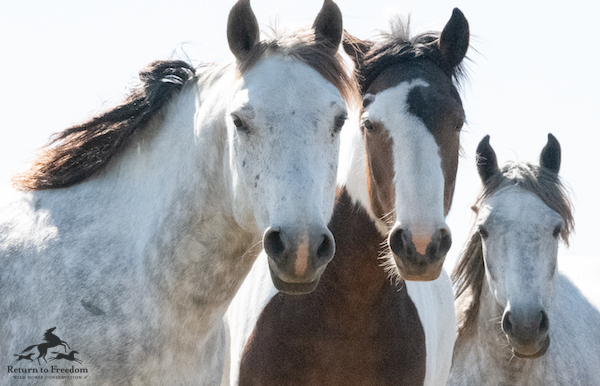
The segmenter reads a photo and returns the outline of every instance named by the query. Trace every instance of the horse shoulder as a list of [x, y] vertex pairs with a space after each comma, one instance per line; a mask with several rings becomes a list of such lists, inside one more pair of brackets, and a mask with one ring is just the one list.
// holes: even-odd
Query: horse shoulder
[[449, 375], [456, 336], [456, 328], [452, 282], [444, 269], [439, 278], [431, 282], [415, 282], [407, 281], [406, 286], [410, 297], [417, 309], [422, 326], [425, 333], [426, 347], [426, 375], [424, 385], [433, 385], [444, 384]]

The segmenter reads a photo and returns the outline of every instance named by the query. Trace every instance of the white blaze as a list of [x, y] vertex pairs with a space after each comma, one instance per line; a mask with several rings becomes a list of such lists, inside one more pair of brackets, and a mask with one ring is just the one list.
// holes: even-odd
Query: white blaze
[[396, 225], [410, 230], [417, 250], [422, 253], [431, 239], [431, 235], [444, 224], [444, 179], [439, 148], [432, 134], [420, 118], [410, 113], [407, 98], [412, 88], [429, 86], [425, 81], [418, 79], [409, 82], [404, 82], [394, 87], [377, 94], [374, 101], [366, 110], [365, 114], [371, 121], [382, 123], [388, 131], [393, 141], [393, 149]]

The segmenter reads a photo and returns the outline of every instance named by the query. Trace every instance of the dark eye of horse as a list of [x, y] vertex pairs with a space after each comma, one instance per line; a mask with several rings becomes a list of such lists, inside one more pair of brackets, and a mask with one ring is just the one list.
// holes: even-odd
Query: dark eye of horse
[[456, 131], [461, 131], [464, 124], [464, 120], [463, 122], [462, 120], [458, 122], [455, 128]]
[[489, 235], [486, 229], [485, 228], [480, 226], [478, 229], [478, 232], [480, 236], [482, 239], [486, 239]]
[[553, 231], [553, 236], [554, 238], [558, 238], [560, 234], [562, 231], [562, 227], [559, 225], [560, 226], [556, 226]]
[[347, 119], [347, 114], [344, 113], [337, 116], [334, 123], [334, 131], [335, 133], [340, 132], [345, 123]]
[[238, 116], [234, 115], [232, 115], [233, 122], [236, 127], [239, 131], [247, 131], [247, 129], [243, 122]]
[[370, 120], [367, 119], [362, 122], [362, 126], [369, 132], [373, 132], [375, 129], [375, 128], [373, 124]]

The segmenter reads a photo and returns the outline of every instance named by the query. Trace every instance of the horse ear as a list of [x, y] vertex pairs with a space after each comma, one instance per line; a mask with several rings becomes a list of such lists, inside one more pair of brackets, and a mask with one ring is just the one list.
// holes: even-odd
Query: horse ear
[[549, 133], [547, 143], [543, 149], [540, 156], [540, 166], [541, 166], [557, 174], [558, 174], [560, 168], [561, 160], [561, 149], [560, 145], [558, 141], [553, 135]]
[[229, 13], [227, 29], [227, 35], [229, 46], [235, 57], [239, 60], [243, 59], [247, 54], [259, 41], [260, 32], [257, 20], [250, 6], [250, 0], [239, 0], [233, 7]]
[[438, 41], [438, 46], [444, 59], [449, 66], [453, 68], [461, 62], [465, 56], [469, 45], [469, 25], [467, 20], [462, 12], [458, 8], [454, 8], [452, 15], [442, 32]]
[[373, 44], [372, 42], [366, 41], [361, 40], [348, 33], [346, 30], [344, 30], [342, 43], [346, 54], [350, 56], [354, 63], [357, 69], [361, 68], [364, 60], [365, 54], [369, 51]]
[[477, 168], [479, 175], [481, 179], [484, 184], [494, 175], [499, 172], [499, 166], [498, 168], [497, 158], [495, 153], [489, 142], [491, 136], [486, 135], [480, 142], [477, 148], [477, 153], [476, 158]]
[[338, 6], [331, 0], [325, 0], [323, 5], [312, 26], [315, 33], [315, 37], [317, 41], [326, 41], [331, 48], [331, 55], [335, 55], [337, 52], [342, 39], [343, 31], [342, 15]]

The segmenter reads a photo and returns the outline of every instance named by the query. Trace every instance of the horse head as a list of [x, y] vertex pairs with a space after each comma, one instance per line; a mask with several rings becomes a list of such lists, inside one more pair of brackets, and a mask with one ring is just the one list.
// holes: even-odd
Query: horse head
[[311, 29], [271, 41], [260, 41], [258, 24], [247, 0], [240, 0], [231, 10], [227, 31], [230, 48], [236, 58], [238, 76], [228, 110], [227, 125], [230, 147], [230, 166], [234, 174], [234, 211], [240, 224], [255, 222], [263, 236], [263, 245], [267, 254], [273, 281], [278, 290], [288, 293], [306, 293], [315, 288], [324, 269], [333, 256], [335, 248], [333, 236], [327, 227], [333, 209], [339, 148], [339, 133], [347, 116], [345, 99], [352, 84], [337, 51], [342, 35], [342, 18], [338, 7], [330, 0], [326, 0]]
[[516, 357], [537, 358], [545, 353], [550, 343], [550, 319], [547, 311], [552, 304], [556, 285], [558, 244], [561, 237], [566, 241], [572, 220], [570, 206], [558, 179], [561, 155], [560, 144], [550, 133], [548, 141], [541, 154], [539, 166], [523, 163], [508, 163], [503, 168], [499, 168], [495, 152], [489, 143], [489, 135], [480, 142], [477, 151], [477, 165], [479, 174], [484, 185], [483, 199], [478, 203], [476, 225], [481, 241], [486, 280], [498, 306], [502, 310], [501, 327]]
[[434, 280], [439, 276], [446, 255], [451, 245], [451, 233], [444, 219], [452, 203], [458, 161], [460, 130], [465, 119], [461, 100], [453, 81], [462, 73], [461, 63], [469, 46], [469, 29], [467, 19], [457, 8], [441, 34], [423, 34], [409, 39], [407, 27], [400, 23], [391, 34], [379, 42], [361, 41], [347, 34], [344, 43], [345, 50], [355, 61], [364, 97], [361, 117], [363, 137], [366, 145], [368, 199], [372, 214], [384, 234], [388, 234], [388, 242], [401, 277], [408, 280]]

